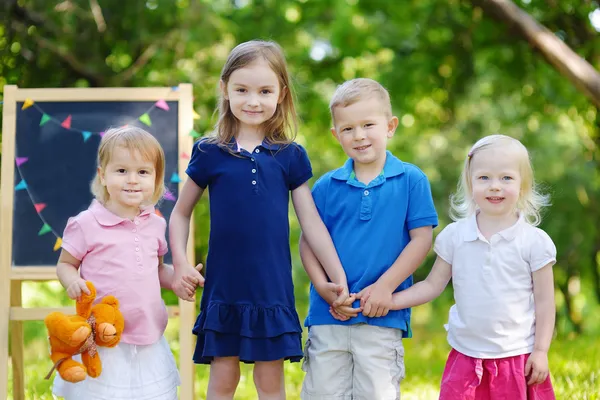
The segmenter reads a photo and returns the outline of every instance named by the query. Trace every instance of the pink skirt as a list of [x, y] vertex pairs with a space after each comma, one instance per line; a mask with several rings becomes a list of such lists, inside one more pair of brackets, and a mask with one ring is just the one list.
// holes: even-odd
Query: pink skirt
[[525, 375], [525, 367], [529, 354], [497, 359], [478, 359], [467, 356], [454, 350], [450, 352], [443, 375], [439, 400], [556, 400], [549, 375], [543, 383], [535, 385], [527, 385], [527, 379]]

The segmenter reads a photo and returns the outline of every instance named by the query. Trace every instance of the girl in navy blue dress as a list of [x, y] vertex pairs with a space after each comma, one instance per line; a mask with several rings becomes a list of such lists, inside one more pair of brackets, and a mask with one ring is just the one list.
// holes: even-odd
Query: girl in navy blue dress
[[[283, 360], [298, 361], [302, 358], [301, 327], [295, 307], [289, 240], [288, 204], [290, 195], [304, 235], [339, 291], [338, 301], [342, 302], [347, 294], [346, 279], [329, 234], [320, 218], [307, 183], [312, 175], [311, 165], [303, 147], [293, 142], [297, 127], [296, 115], [286, 63], [281, 48], [273, 42], [251, 41], [239, 45], [232, 50], [221, 73], [219, 118], [212, 136], [195, 143], [187, 171], [189, 178], [185, 183], [170, 219], [170, 240], [176, 274], [173, 291], [186, 300], [186, 290], [204, 285], [200, 312], [193, 330], [198, 340], [193, 358], [196, 363], [211, 365], [207, 399], [232, 399], [240, 377], [239, 362], [254, 363], [254, 380], [259, 399], [285, 399]], [[186, 246], [192, 209], [207, 187], [209, 192], [211, 221], [206, 276], [202, 277], [186, 260]]]

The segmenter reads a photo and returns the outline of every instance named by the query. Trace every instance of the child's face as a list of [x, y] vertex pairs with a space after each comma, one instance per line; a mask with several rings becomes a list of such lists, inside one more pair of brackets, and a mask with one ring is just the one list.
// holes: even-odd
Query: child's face
[[107, 202], [106, 207], [118, 215], [125, 217], [139, 213], [140, 206], [148, 204], [154, 193], [155, 189], [155, 185], [156, 173], [154, 164], [150, 161], [142, 159], [141, 155], [137, 150], [133, 152], [126, 148], [118, 145], [114, 150], [108, 163], [104, 169], [98, 167], [98, 173], [102, 183], [106, 188], [109, 194], [109, 198]]
[[355, 166], [376, 164], [382, 161], [385, 162], [387, 141], [394, 135], [399, 120], [395, 117], [388, 118], [385, 114], [384, 109], [379, 100], [375, 98], [366, 98], [346, 107], [337, 107], [333, 109], [335, 125], [332, 129], [332, 133], [340, 143], [345, 153], [354, 160]]
[[283, 100], [285, 94], [280, 87], [278, 77], [264, 58], [258, 58], [247, 66], [237, 69], [231, 74], [227, 85], [222, 81], [220, 83], [222, 93], [229, 102], [230, 108], [235, 117], [239, 120], [241, 124], [240, 129], [260, 129], [261, 125], [273, 116], [279, 103]]
[[493, 147], [481, 150], [474, 154], [471, 164], [471, 178], [473, 189], [473, 197], [482, 214], [495, 217], [508, 217], [514, 215], [519, 198], [521, 185], [521, 177], [518, 159], [515, 150], [506, 146], [501, 147]]

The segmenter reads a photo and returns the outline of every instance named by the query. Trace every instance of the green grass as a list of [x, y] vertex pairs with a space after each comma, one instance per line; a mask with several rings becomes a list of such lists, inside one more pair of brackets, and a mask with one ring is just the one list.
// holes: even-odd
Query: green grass
[[[406, 354], [405, 359], [407, 375], [401, 386], [403, 400], [432, 400], [438, 397], [440, 380], [449, 348], [445, 340], [445, 333], [442, 326], [447, 308], [437, 312], [429, 304], [415, 309], [413, 315], [414, 338], [405, 341]], [[600, 400], [600, 341], [591, 334], [568, 339], [560, 338], [554, 340], [549, 357], [551, 371], [557, 399], [564, 400]], [[51, 382], [43, 379], [52, 365], [48, 357], [48, 348], [45, 329], [41, 321], [25, 322], [25, 383], [27, 400], [38, 400], [52, 399], [50, 392]], [[24, 292], [27, 306], [56, 305], [57, 301], [63, 304], [70, 304], [55, 284], [24, 284]], [[287, 398], [293, 400], [298, 399], [304, 373], [301, 371], [299, 363], [285, 365]], [[243, 365], [241, 380], [235, 398], [241, 400], [253, 400], [257, 398], [253, 383], [251, 366]], [[205, 399], [204, 391], [208, 383], [209, 366], [197, 366], [195, 379], [196, 399]], [[177, 340], [179, 329], [179, 320], [172, 319], [165, 334], [177, 359], [179, 357], [179, 344]], [[10, 375], [8, 399], [12, 399], [12, 376]]]

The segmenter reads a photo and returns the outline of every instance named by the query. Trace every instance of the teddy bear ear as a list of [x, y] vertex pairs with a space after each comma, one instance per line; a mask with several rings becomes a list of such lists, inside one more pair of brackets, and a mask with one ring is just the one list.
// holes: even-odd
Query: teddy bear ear
[[119, 306], [119, 302], [117, 298], [111, 295], [110, 295], [103, 297], [102, 303], [105, 304], [110, 305], [114, 307], [118, 307]]

